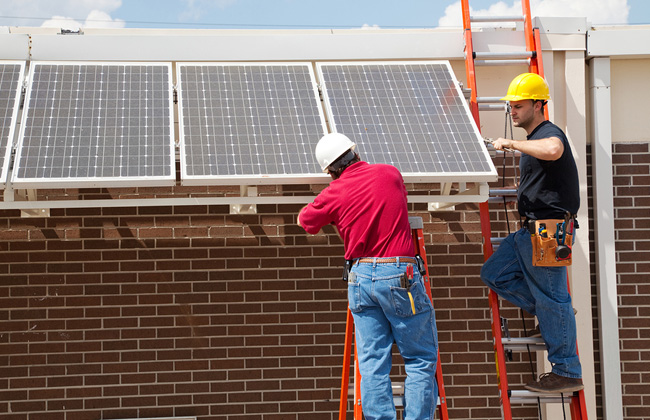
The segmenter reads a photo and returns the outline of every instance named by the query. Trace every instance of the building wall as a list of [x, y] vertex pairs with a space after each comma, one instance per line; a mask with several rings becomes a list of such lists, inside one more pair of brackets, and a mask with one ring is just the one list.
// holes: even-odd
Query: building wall
[[[49, 218], [20, 218], [19, 212], [5, 211], [1, 214], [0, 317], [3, 326], [0, 338], [0, 419], [95, 419], [157, 417], [191, 415], [202, 419], [337, 419], [346, 315], [346, 285], [340, 280], [343, 246], [331, 225], [318, 235], [308, 235], [294, 223], [300, 205], [260, 205], [257, 215], [229, 215], [227, 206], [53, 210]], [[452, 211], [428, 213], [424, 204], [411, 205], [411, 214], [423, 217], [429, 264], [440, 333], [440, 347], [451, 418], [499, 418], [486, 290], [477, 276], [483, 259], [477, 208], [472, 205]], [[395, 381], [403, 380], [402, 363], [396, 353]], [[513, 375], [526, 370], [522, 366], [513, 368]], [[102, 191], [87, 191], [94, 196]]]
[[650, 405], [650, 396], [647, 391], [647, 385], [650, 379], [650, 144], [646, 142], [618, 143], [613, 146], [614, 180], [614, 190], [618, 303], [624, 414], [626, 420], [637, 419], [647, 419]]
[[650, 141], [650, 120], [644, 107], [639, 105], [643, 103], [643, 99], [650, 95], [650, 80], [647, 76], [650, 65], [650, 59], [635, 58], [637, 59], [616, 59], [611, 61], [611, 86], [612, 108], [612, 131], [613, 141], [620, 142], [640, 142], [645, 143]]

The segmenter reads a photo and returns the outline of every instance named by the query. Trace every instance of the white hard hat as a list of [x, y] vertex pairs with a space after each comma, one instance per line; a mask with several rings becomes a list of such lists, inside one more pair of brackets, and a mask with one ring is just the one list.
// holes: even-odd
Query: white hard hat
[[328, 167], [342, 156], [349, 150], [353, 150], [357, 146], [346, 136], [339, 133], [330, 133], [323, 136], [319, 141], [315, 149], [316, 158], [323, 172], [328, 172]]

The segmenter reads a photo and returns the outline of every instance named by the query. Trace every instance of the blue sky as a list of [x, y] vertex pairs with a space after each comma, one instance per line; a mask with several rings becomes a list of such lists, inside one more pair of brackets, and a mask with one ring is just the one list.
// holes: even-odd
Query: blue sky
[[[171, 28], [356, 28], [367, 26], [377, 26], [383, 28], [402, 28], [450, 26], [460, 26], [460, 0], [169, 0], [0, 0], [0, 26], [51, 26], [72, 29], [83, 27]], [[650, 0], [530, 0], [533, 16], [584, 16], [594, 24], [650, 24]], [[521, 0], [471, 0], [470, 4], [477, 14], [510, 14], [521, 9]]]

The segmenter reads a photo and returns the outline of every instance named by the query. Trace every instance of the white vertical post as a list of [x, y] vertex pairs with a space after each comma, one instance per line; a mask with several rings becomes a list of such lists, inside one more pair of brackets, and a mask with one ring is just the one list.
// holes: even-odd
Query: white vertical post
[[[587, 164], [586, 148], [587, 140], [587, 111], [585, 58], [583, 49], [552, 54], [554, 59], [545, 60], [545, 76], [551, 87], [551, 97], [549, 111], [551, 121], [564, 129], [574, 154], [580, 182], [580, 207], [577, 218], [582, 226], [577, 232], [573, 252], [573, 263], [569, 270], [573, 306], [578, 312], [576, 317], [578, 346], [585, 388], [584, 393], [589, 419], [596, 419], [596, 401], [591, 296], [591, 288], [588, 225]], [[546, 404], [543, 413], [545, 419], [556, 419], [563, 415], [561, 406], [556, 404]], [[538, 358], [538, 372], [547, 372], [551, 368], [546, 358]]]
[[574, 248], [574, 258], [571, 274], [572, 299], [574, 307], [578, 312], [576, 318], [579, 353], [582, 367], [583, 381], [585, 385], [584, 393], [589, 419], [597, 418], [596, 405], [592, 313], [591, 306], [592, 302], [588, 230], [589, 226], [587, 183], [587, 110], [585, 58], [585, 51], [566, 51], [564, 68], [566, 88], [565, 106], [566, 114], [566, 132], [573, 149], [580, 181], [580, 207], [577, 218], [582, 225], [577, 233]]
[[590, 63], [591, 123], [593, 141], [592, 146], [592, 171], [593, 177], [595, 249], [597, 272], [597, 281], [600, 341], [600, 360], [603, 407], [603, 419], [608, 420], [623, 419], [621, 373], [618, 324], [614, 213], [613, 194], [612, 144], [610, 58], [593, 58]]

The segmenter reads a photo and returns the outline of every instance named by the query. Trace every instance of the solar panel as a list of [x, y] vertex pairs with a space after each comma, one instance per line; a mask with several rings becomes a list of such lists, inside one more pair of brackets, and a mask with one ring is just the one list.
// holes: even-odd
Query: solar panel
[[11, 155], [18, 111], [25, 65], [25, 62], [10, 62], [4, 61], [0, 63], [0, 172], [0, 189], [5, 187]]
[[173, 137], [171, 63], [71, 63], [37, 62], [31, 65], [30, 77], [12, 182], [17, 186], [26, 188], [104, 186], [158, 186], [175, 184], [175, 166]]
[[314, 158], [314, 148], [320, 137], [326, 133], [326, 126], [312, 67], [310, 63], [231, 63], [225, 64], [179, 63], [176, 68], [179, 79], [179, 102], [181, 150], [181, 176], [183, 184], [299, 183], [324, 178]]
[[362, 159], [372, 163], [387, 163], [396, 166], [403, 174], [405, 180], [414, 182], [441, 181], [491, 181], [497, 178], [496, 172], [448, 62], [444, 61], [415, 62], [318, 63], [317, 68], [330, 125], [333, 131], [345, 134], [355, 142]]

